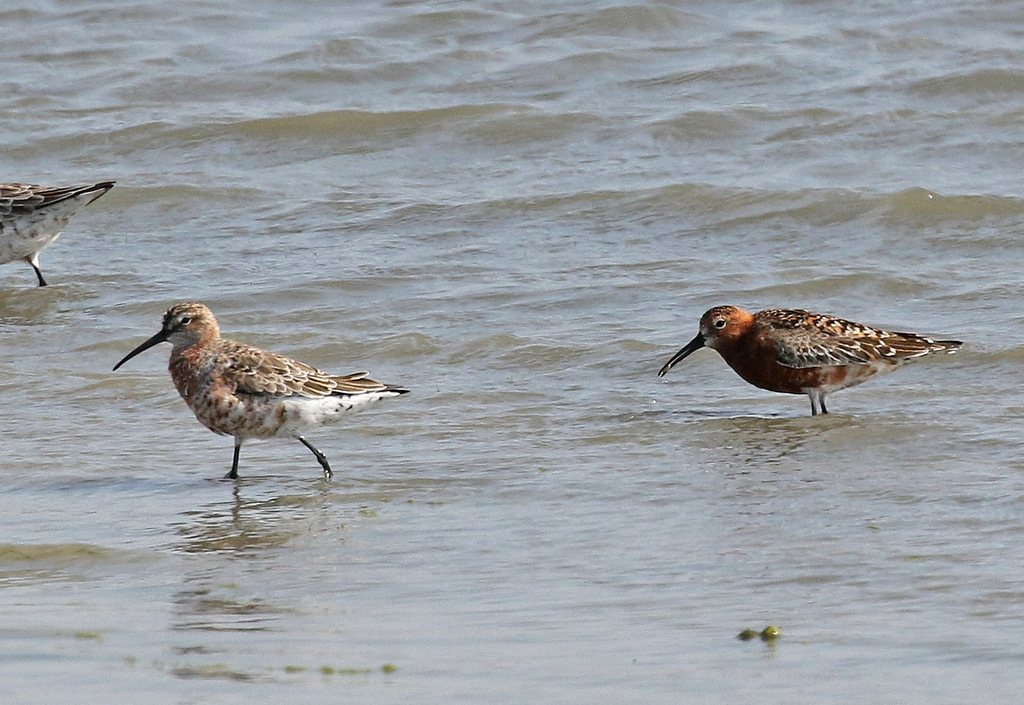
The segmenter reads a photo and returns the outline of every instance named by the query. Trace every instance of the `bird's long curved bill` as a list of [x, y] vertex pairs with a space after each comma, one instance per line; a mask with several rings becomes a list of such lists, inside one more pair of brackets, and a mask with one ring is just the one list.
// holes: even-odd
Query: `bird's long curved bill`
[[685, 346], [676, 353], [661, 369], [657, 375], [664, 376], [668, 370], [695, 351], [705, 346], [705, 340], [703, 336], [699, 334]]
[[168, 334], [162, 330], [144, 342], [129, 353], [119, 362], [114, 366], [113, 370], [115, 371], [126, 362], [130, 359], [150, 348], [158, 344], [167, 340]]

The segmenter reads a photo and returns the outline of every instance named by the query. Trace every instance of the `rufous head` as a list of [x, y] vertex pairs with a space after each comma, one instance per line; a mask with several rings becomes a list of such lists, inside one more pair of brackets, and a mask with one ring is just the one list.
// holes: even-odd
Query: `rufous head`
[[114, 366], [115, 371], [131, 358], [162, 342], [170, 342], [177, 351], [219, 337], [219, 327], [215, 318], [210, 309], [203, 304], [195, 302], [184, 302], [172, 306], [164, 315], [162, 329], [156, 334], [133, 350]]
[[700, 320], [698, 335], [675, 354], [659, 371], [659, 376], [663, 376], [672, 367], [695, 351], [706, 346], [715, 349], [720, 349], [727, 346], [746, 332], [753, 317], [751, 314], [735, 306], [718, 306], [710, 309], [704, 313]]
[[705, 345], [714, 349], [719, 349], [744, 334], [748, 328], [753, 317], [749, 312], [734, 306], [717, 306], [705, 312], [700, 320], [699, 329]]

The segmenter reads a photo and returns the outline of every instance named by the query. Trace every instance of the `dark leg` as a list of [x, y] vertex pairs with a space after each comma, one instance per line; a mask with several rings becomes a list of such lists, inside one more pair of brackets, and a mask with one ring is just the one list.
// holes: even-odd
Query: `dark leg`
[[828, 412], [825, 405], [824, 394], [816, 391], [812, 391], [808, 393], [811, 401], [811, 415], [815, 416], [819, 414], [827, 414]]
[[301, 436], [296, 437], [314, 454], [322, 467], [324, 472], [325, 479], [330, 480], [333, 474], [328, 462], [323, 453]]
[[34, 255], [26, 259], [33, 269], [34, 270], [38, 280], [38, 285], [41, 287], [48, 286], [41, 272], [38, 262], [38, 255]]
[[234, 447], [233, 461], [231, 470], [225, 477], [225, 479], [237, 479], [238, 475], [237, 470], [241, 445], [241, 441], [237, 440]]

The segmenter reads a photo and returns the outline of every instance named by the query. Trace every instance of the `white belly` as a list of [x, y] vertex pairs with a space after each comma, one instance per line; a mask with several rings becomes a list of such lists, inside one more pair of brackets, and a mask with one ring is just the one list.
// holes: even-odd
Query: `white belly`
[[29, 214], [18, 214], [0, 220], [0, 264], [22, 259], [38, 252], [56, 239], [67, 225], [71, 217], [81, 204], [77, 199], [69, 199]]
[[386, 397], [397, 396], [395, 392], [385, 391], [346, 396], [334, 396], [311, 398], [294, 396], [283, 400], [284, 418], [277, 435], [301, 436], [322, 425], [333, 423], [348, 413], [358, 411], [375, 402]]

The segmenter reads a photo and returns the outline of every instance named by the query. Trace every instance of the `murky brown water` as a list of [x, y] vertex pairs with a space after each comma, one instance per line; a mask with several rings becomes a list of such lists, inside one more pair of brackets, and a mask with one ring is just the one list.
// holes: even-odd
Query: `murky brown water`
[[[1024, 107], [1018, 4], [880, 4], [350, 3], [335, 9], [299, 1], [127, 3], [76, 0], [0, 8], [1, 178], [57, 184], [116, 178], [119, 186], [81, 213], [41, 260], [52, 287], [38, 290], [26, 264], [0, 267], [0, 431], [3, 507], [0, 547], [0, 693], [6, 702], [53, 703], [55, 687], [87, 703], [223, 703], [340, 698], [379, 703], [780, 702], [1013, 703], [1019, 697], [1024, 576], [1014, 557], [1024, 535], [1023, 379], [1021, 135]], [[337, 474], [328, 485], [307, 449], [288, 439], [246, 445], [238, 485], [219, 480], [231, 463], [231, 441], [203, 430], [176, 396], [166, 371], [166, 345], [112, 374], [111, 365], [156, 329], [167, 306], [189, 298], [209, 304], [226, 334], [341, 373], [363, 369], [414, 391], [316, 436]], [[809, 419], [807, 399], [756, 391], [705, 350], [660, 379], [655, 372], [694, 332], [701, 312], [717, 304], [808, 307], [872, 324], [965, 339], [962, 355], [925, 361], [829, 399], [831, 416]], [[774, 645], [736, 640], [739, 630], [774, 624], [784, 633]]]

